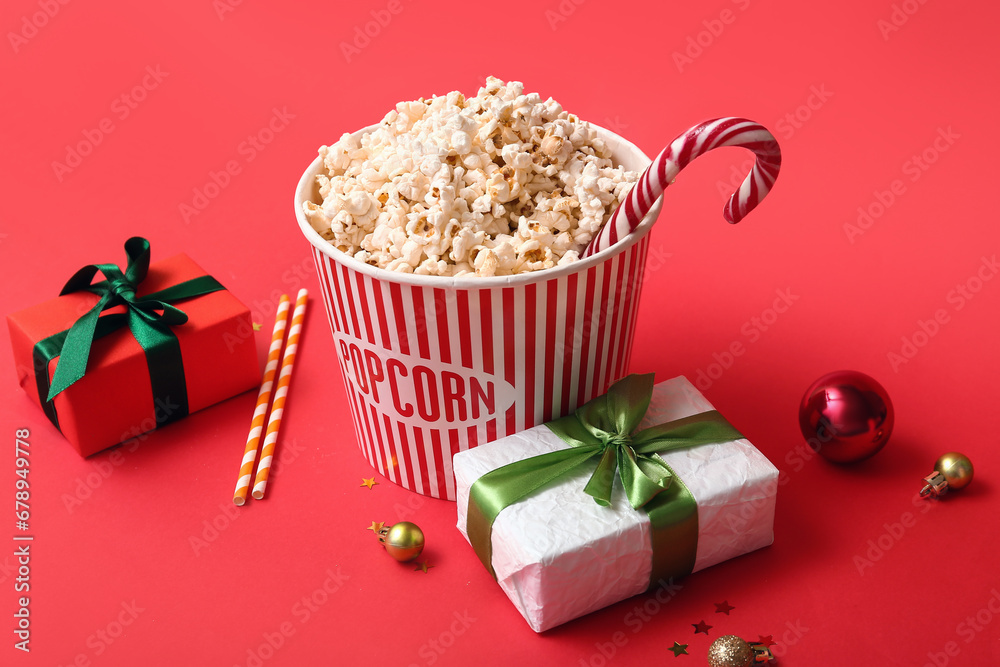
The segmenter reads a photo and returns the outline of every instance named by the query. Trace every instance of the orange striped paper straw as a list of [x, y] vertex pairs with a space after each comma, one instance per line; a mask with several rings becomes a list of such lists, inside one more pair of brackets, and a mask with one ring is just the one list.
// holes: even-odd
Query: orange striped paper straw
[[282, 357], [278, 383], [268, 422], [266, 434], [252, 494], [254, 499], [263, 499], [266, 487], [270, 468], [289, 386], [308, 298], [308, 290], [300, 289], [298, 293], [286, 344]]
[[240, 506], [244, 505], [252, 476], [258, 448], [261, 438], [274, 383], [274, 378], [278, 365], [287, 324], [290, 301], [288, 295], [281, 295], [279, 302], [262, 384], [259, 391], [257, 401], [233, 499], [235, 505]]

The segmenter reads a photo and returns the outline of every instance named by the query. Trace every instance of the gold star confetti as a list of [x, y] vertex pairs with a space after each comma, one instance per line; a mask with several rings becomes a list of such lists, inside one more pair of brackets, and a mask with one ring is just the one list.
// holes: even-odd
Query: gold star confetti
[[370, 478], [364, 478], [360, 486], [365, 486], [372, 490], [374, 485], [378, 485], [379, 483], [375, 481], [374, 477]]
[[735, 607], [730, 605], [726, 599], [721, 603], [714, 603], [716, 607], [716, 613], [723, 613], [728, 616], [731, 610], [735, 609]]
[[687, 650], [688, 644], [680, 644], [675, 641], [672, 648], [671, 647], [666, 650], [672, 651], [676, 658], [683, 654], [688, 654]]
[[714, 626], [709, 625], [702, 619], [698, 624], [692, 624], [695, 629], [695, 634], [701, 633], [708, 634], [708, 630]]
[[417, 562], [415, 565], [414, 571], [421, 571], [425, 573], [430, 569], [435, 566], [429, 564], [426, 560], [422, 562]]
[[261, 324], [253, 321], [252, 325], [253, 331], [260, 331], [261, 329]]
[[373, 521], [371, 525], [365, 529], [371, 530], [375, 533], [378, 534], [380, 530], [384, 527], [384, 522], [375, 522]]

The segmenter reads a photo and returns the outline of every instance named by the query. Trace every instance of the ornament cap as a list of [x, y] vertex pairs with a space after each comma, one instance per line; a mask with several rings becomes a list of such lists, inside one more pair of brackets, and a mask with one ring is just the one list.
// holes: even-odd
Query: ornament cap
[[749, 646], [753, 655], [753, 664], [764, 663], [768, 662], [774, 659], [774, 657], [768, 646], [764, 644], [753, 642], [749, 642]]
[[945, 494], [948, 489], [948, 484], [943, 475], [937, 472], [935, 472], [922, 479], [925, 483], [924, 487], [920, 490], [920, 495], [925, 498], [931, 497], [937, 498]]

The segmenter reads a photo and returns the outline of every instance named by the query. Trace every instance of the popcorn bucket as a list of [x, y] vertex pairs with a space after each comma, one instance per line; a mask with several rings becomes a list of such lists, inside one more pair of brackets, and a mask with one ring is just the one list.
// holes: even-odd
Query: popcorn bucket
[[[661, 208], [658, 201], [635, 230], [607, 249], [568, 265], [512, 276], [482, 278], [424, 276], [390, 271], [367, 265], [335, 249], [312, 228], [302, 211], [303, 201], [321, 202], [315, 178], [324, 165], [318, 157], [301, 176], [294, 199], [298, 224], [311, 246], [360, 448], [372, 466], [395, 483], [422, 494], [454, 500], [456, 496], [451, 457], [458, 452], [537, 425], [567, 413], [596, 396], [627, 373], [647, 251], [649, 231]], [[638, 147], [606, 129], [594, 127], [610, 148], [615, 164], [640, 173], [651, 161]]]

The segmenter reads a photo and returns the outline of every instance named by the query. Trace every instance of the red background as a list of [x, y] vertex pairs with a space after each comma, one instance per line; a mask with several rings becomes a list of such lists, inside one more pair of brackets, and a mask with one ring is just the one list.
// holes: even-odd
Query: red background
[[[766, 123], [781, 141], [785, 162], [775, 190], [749, 220], [732, 229], [721, 220], [722, 188], [747, 155], [732, 148], [692, 164], [668, 195], [653, 238], [631, 369], [667, 377], [714, 372], [705, 394], [784, 471], [772, 547], [689, 577], [666, 606], [640, 596], [538, 637], [528, 629], [454, 528], [454, 504], [415, 496], [377, 476], [357, 450], [327, 324], [316, 301], [307, 320], [269, 496], [236, 511], [230, 499], [254, 402], [251, 391], [119, 449], [86, 460], [79, 458], [17, 386], [9, 353], [0, 356], [5, 449], [0, 470], [0, 501], [14, 504], [14, 429], [31, 429], [31, 654], [15, 651], [9, 629], [0, 650], [3, 664], [177, 665], [313, 665], [702, 664], [709, 640], [723, 633], [774, 635], [783, 665], [980, 665], [1000, 661], [1000, 601], [995, 518], [986, 512], [997, 484], [996, 337], [1000, 280], [973, 280], [1000, 244], [995, 222], [997, 10], [987, 3], [727, 1], [630, 5], [598, 2], [419, 3], [97, 3], [9, 0], [2, 11], [4, 194], [0, 269], [5, 313], [51, 297], [82, 264], [123, 260], [121, 245], [132, 234], [150, 238], [155, 258], [186, 252], [252, 308], [263, 360], [277, 293], [318, 285], [291, 207], [294, 184], [321, 144], [378, 120], [395, 102], [458, 89], [472, 95], [488, 73], [514, 80], [631, 139], [651, 155], [697, 120], [738, 114]], [[795, 408], [803, 391], [819, 375], [842, 367], [868, 372], [884, 384], [896, 405], [896, 430], [884, 451], [866, 463], [842, 468], [803, 455]], [[914, 506], [911, 498], [939, 455], [954, 448], [969, 454], [978, 468], [973, 486], [947, 502]], [[427, 574], [389, 560], [365, 526], [402, 519], [418, 522], [427, 534]], [[14, 627], [13, 515], [0, 526], [0, 627]], [[181, 211], [232, 160], [238, 170], [196, 216]], [[260, 151], [243, 143], [270, 123], [275, 109], [292, 116]], [[356, 53], [342, 51], [374, 17], [390, 18]], [[70, 172], [52, 167], [83, 141], [97, 144]], [[786, 314], [770, 317], [777, 289], [796, 296]], [[861, 206], [874, 216], [861, 235], [848, 234]], [[727, 366], [710, 367], [736, 341], [746, 350]], [[891, 363], [917, 333], [912, 359]], [[689, 644], [689, 657], [664, 651], [673, 641]], [[633, 609], [655, 609], [637, 631]], [[707, 639], [690, 625], [702, 620], [713, 626]], [[714, 612], [723, 599], [736, 607], [728, 616]], [[374, 473], [380, 484], [370, 491], [359, 484]], [[957, 285], [979, 289], [960, 298]]]

